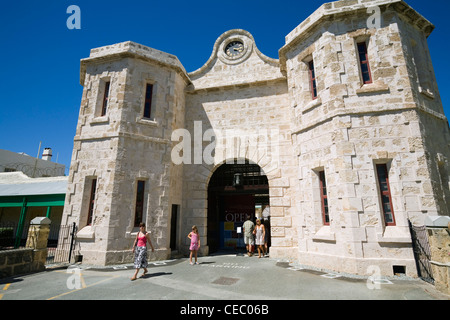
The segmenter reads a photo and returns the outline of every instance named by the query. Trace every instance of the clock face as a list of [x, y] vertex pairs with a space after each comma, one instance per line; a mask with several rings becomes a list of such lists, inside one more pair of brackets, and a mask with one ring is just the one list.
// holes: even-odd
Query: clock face
[[244, 50], [244, 46], [242, 42], [238, 41], [231, 41], [225, 48], [225, 52], [228, 56], [233, 57], [237, 56], [243, 52]]

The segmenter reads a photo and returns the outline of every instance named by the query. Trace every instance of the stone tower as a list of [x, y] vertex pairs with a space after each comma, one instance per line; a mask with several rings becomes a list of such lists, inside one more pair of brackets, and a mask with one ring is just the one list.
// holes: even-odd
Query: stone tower
[[[426, 40], [434, 26], [404, 2], [390, 1], [341, 1], [324, 4], [286, 37], [286, 44], [280, 51], [280, 60], [288, 79], [291, 106], [294, 112], [293, 123], [293, 143], [298, 159], [298, 178], [300, 193], [293, 204], [299, 214], [297, 232], [298, 258], [306, 264], [364, 274], [373, 265], [380, 267], [383, 274], [392, 274], [393, 265], [405, 267], [407, 273], [414, 274], [415, 270], [408, 221], [422, 226], [426, 215], [449, 215], [448, 157], [450, 156], [448, 122], [441, 103]], [[326, 179], [326, 199], [322, 198], [321, 180]], [[315, 88], [312, 93], [312, 78]], [[324, 214], [324, 201], [327, 207]]]
[[[90, 57], [81, 61], [81, 83], [84, 88], [74, 145], [67, 202], [64, 213], [68, 223], [76, 222], [80, 230], [77, 235], [84, 259], [90, 263], [102, 265], [130, 261], [131, 247], [140, 221], [156, 227], [150, 230], [158, 248], [168, 248], [166, 229], [159, 227], [168, 225], [169, 202], [180, 200], [182, 167], [174, 167], [170, 159], [172, 146], [171, 137], [172, 131], [184, 125], [184, 89], [189, 80], [183, 67], [175, 56], [129, 42], [91, 50]], [[159, 249], [158, 254], [165, 258], [168, 253]], [[144, 207], [153, 213], [149, 217]]]

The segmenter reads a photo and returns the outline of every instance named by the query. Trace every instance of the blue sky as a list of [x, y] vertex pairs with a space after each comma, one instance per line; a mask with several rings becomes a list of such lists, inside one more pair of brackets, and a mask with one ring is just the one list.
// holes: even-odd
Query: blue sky
[[[66, 174], [68, 175], [83, 86], [79, 84], [80, 59], [88, 57], [90, 49], [129, 40], [176, 55], [189, 73], [199, 68], [210, 58], [215, 40], [225, 31], [236, 28], [245, 29], [253, 35], [260, 51], [269, 57], [278, 58], [278, 51], [284, 44], [284, 37], [326, 1], [318, 0], [279, 0], [275, 1], [255, 0], [226, 1], [206, 0], [177, 1], [133, 0], [122, 1], [107, 0], [19, 0], [2, 2], [0, 14], [0, 36], [1, 42], [0, 59], [2, 63], [0, 81], [0, 148], [16, 152], [24, 152], [32, 156], [37, 155], [40, 142], [42, 142], [41, 153], [44, 147], [51, 147], [53, 151], [53, 160], [66, 165]], [[405, 1], [434, 24], [436, 28], [428, 39], [438, 84], [446, 115], [450, 116], [450, 69], [447, 52], [450, 48], [450, 2], [446, 0], [424, 1], [420, 0]], [[71, 4], [81, 8], [81, 30], [69, 30], [65, 23], [70, 16], [66, 11]]]

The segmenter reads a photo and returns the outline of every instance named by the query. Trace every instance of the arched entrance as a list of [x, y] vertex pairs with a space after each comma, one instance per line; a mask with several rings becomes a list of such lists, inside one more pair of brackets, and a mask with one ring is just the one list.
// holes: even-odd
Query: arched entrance
[[217, 168], [210, 180], [208, 187], [208, 204], [207, 239], [209, 248], [209, 252], [215, 252], [219, 250], [235, 249], [246, 248], [243, 239], [243, 234], [239, 232], [245, 220], [246, 214], [250, 214], [252, 221], [255, 222], [256, 217], [262, 219], [266, 226], [268, 243], [270, 246], [270, 221], [269, 210], [264, 210], [269, 204], [269, 187], [267, 178], [260, 166], [247, 160], [236, 160], [232, 163], [226, 163]]

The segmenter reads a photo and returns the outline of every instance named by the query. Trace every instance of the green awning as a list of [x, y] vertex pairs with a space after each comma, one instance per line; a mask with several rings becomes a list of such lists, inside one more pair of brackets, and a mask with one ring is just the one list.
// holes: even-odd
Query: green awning
[[26, 198], [26, 207], [45, 207], [64, 206], [65, 194], [59, 194], [54, 195], [42, 195], [20, 196], [12, 196], [0, 197], [0, 207], [22, 207], [24, 202], [24, 198]]

